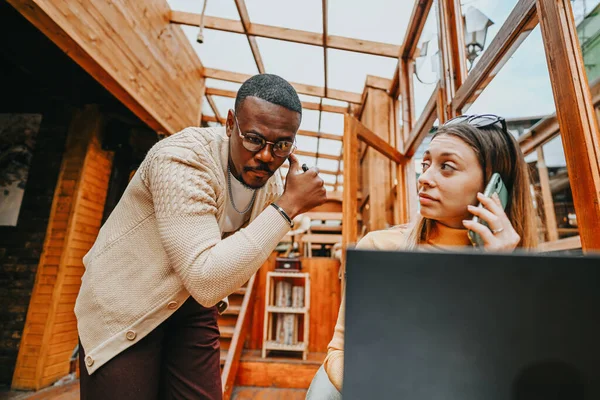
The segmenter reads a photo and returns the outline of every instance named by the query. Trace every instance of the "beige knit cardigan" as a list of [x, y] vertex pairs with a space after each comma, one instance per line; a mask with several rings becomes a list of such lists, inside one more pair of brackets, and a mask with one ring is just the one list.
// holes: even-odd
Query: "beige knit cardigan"
[[81, 344], [85, 350], [87, 371], [91, 374], [111, 359], [143, 338], [176, 311], [190, 295], [203, 306], [211, 307], [240, 287], [257, 271], [289, 229], [289, 224], [269, 203], [275, 201], [283, 191], [281, 176], [277, 172], [257, 194], [248, 225], [223, 240], [224, 212], [228, 201], [227, 172], [229, 141], [223, 128], [188, 128], [159, 142], [149, 152], [100, 232], [95, 243], [83, 260], [86, 269], [75, 307]]

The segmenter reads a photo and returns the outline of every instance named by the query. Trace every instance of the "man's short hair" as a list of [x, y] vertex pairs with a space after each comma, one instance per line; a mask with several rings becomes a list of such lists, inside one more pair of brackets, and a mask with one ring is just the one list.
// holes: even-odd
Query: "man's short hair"
[[286, 108], [292, 111], [298, 112], [302, 116], [302, 106], [297, 93], [293, 87], [284, 79], [276, 75], [270, 74], [260, 74], [252, 77], [245, 81], [238, 91], [235, 103], [235, 111], [238, 112], [244, 100], [250, 96], [256, 97], [266, 101]]

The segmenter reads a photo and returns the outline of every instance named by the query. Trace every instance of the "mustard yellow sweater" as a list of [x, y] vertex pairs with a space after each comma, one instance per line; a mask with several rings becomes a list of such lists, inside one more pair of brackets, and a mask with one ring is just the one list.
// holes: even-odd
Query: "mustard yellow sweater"
[[[341, 392], [343, 380], [344, 348], [345, 304], [345, 293], [341, 303], [333, 337], [328, 347], [328, 353], [324, 363], [325, 370], [330, 380], [337, 389]], [[402, 228], [392, 228], [392, 229], [380, 231], [375, 231], [368, 234], [357, 244], [357, 248], [364, 249], [390, 251], [396, 251], [404, 249], [407, 231]], [[420, 247], [440, 248], [460, 246], [472, 246], [467, 235], [467, 230], [450, 228], [437, 223], [432, 233], [427, 245], [421, 245]]]
[[143, 338], [176, 311], [190, 295], [203, 306], [211, 307], [243, 285], [259, 268], [289, 229], [289, 224], [269, 203], [275, 201], [283, 191], [280, 174], [276, 174], [258, 191], [249, 224], [223, 240], [223, 231], [228, 193], [226, 180], [229, 149], [229, 140], [223, 128], [188, 128], [156, 144], [149, 152], [114, 210], [102, 228], [93, 247], [84, 258], [85, 271], [75, 307], [80, 338], [86, 353], [85, 364], [90, 375], [112, 358]]

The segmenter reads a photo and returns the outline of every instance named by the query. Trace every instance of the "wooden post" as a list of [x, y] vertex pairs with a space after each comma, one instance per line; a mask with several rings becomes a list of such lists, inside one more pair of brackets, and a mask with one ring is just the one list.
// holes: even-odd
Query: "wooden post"
[[[369, 173], [365, 180], [368, 189], [363, 188], [363, 193], [367, 192], [369, 195], [369, 214], [368, 231], [380, 230], [387, 228], [387, 200], [390, 193], [390, 186], [391, 177], [389, 171], [391, 161], [386, 157], [373, 148], [368, 148], [365, 160], [368, 164], [366, 171], [363, 168], [363, 173]], [[390, 143], [389, 120], [390, 116], [389, 111], [389, 105], [392, 99], [384, 90], [369, 87], [367, 89], [368, 93], [364, 111], [362, 117], [362, 122], [364, 126], [373, 132], [387, 143]]]
[[457, 115], [451, 106], [452, 100], [457, 90], [462, 84], [467, 76], [467, 71], [463, 30], [463, 24], [461, 10], [460, 0], [440, 0], [438, 5], [439, 13], [439, 32], [441, 32], [442, 68], [443, 75], [441, 78], [443, 83], [444, 93], [444, 114], [448, 120]]
[[548, 170], [545, 161], [544, 152], [542, 146], [537, 148], [537, 165], [540, 182], [542, 197], [545, 221], [547, 235], [546, 236], [547, 241], [552, 242], [558, 240], [557, 222], [552, 194], [550, 188]]
[[348, 245], [356, 243], [358, 236], [358, 226], [357, 228], [358, 212], [357, 196], [358, 188], [358, 139], [357, 134], [352, 117], [347, 114], [344, 116], [343, 161], [344, 166], [343, 175], [344, 179], [343, 202], [342, 241], [343, 249], [344, 254]]
[[64, 156], [51, 210], [46, 237], [36, 276], [21, 342], [12, 384], [15, 389], [39, 389], [50, 385], [69, 373], [70, 359], [78, 341], [78, 335], [74, 309], [75, 300], [79, 290], [84, 269], [82, 259], [92, 246], [100, 228], [112, 165], [112, 153], [102, 150], [100, 135], [102, 123], [100, 114], [95, 107], [89, 107], [76, 114], [70, 127]]
[[573, 174], [577, 172], [576, 179], [573, 180], [572, 190], [583, 250], [600, 250], [600, 238], [597, 228], [600, 217], [600, 134], [585, 70], [573, 14], [569, 0], [537, 0], [537, 7], [553, 91], [568, 170]]

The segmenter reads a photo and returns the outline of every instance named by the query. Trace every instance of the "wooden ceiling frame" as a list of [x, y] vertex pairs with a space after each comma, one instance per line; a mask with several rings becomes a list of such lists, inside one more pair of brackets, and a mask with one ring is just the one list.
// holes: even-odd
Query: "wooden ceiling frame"
[[497, 34], [481, 57], [479, 61], [471, 71], [461, 87], [457, 89], [456, 94], [452, 101], [451, 106], [455, 114], [460, 115], [465, 107], [473, 103], [510, 58], [529, 34], [538, 24], [538, 16], [536, 10], [536, 0], [519, 0]]
[[238, 11], [245, 35], [247, 39], [249, 44], [258, 69], [259, 73], [264, 74], [265, 70], [256, 39], [257, 38], [249, 33], [251, 26], [250, 20], [247, 8], [244, 0], [235, 0], [236, 7]]
[[215, 120], [214, 122], [220, 123], [221, 125], [225, 125], [225, 123], [223, 123], [227, 120], [221, 116], [212, 96], [213, 95], [206, 94], [205, 96], [209, 105], [212, 110], [214, 114]]
[[328, 53], [327, 49], [328, 27], [328, 0], [322, 0], [322, 8], [323, 30], [323, 46], [324, 68], [324, 85], [325, 97], [327, 97], [328, 89]]
[[[348, 113], [350, 108], [346, 107], [329, 105], [310, 102], [306, 102], [302, 101], [302, 107], [305, 109], [321, 111], [342, 114]], [[236, 98], [237, 92], [229, 90], [213, 88], [206, 88], [206, 94], [230, 98]]]
[[[327, 96], [325, 96], [325, 88], [317, 86], [290, 82], [290, 83], [298, 93], [318, 97], [326, 97], [335, 100], [346, 101], [344, 102], [360, 104], [361, 100], [361, 94], [339, 90], [329, 89], [328, 90]], [[238, 83], [242, 83], [249, 79], [252, 75], [210, 68], [204, 68], [204, 77]]]
[[[400, 50], [400, 46], [381, 42], [377, 42], [332, 35], [325, 35], [318, 33], [259, 24], [251, 24], [246, 31], [241, 21], [210, 16], [204, 16], [204, 28], [208, 29], [241, 34], [248, 34], [254, 36], [322, 47], [325, 42], [329, 48], [392, 58], [397, 58]], [[199, 26], [201, 18], [200, 14], [177, 11], [171, 11], [171, 16], [170, 21], [175, 24], [179, 24], [193, 26]]]

